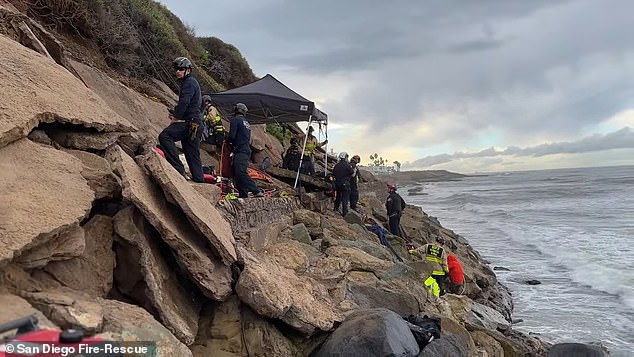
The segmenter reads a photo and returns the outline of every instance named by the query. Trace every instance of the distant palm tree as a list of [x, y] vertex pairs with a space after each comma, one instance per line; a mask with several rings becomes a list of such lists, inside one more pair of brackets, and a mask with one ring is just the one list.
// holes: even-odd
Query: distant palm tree
[[401, 163], [398, 161], [394, 161], [393, 164], [396, 165], [397, 171], [398, 172], [400, 172]]

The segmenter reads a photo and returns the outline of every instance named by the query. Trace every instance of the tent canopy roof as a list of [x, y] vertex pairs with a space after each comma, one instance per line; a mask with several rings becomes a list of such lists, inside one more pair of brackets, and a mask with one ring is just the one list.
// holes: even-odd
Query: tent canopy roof
[[275, 123], [310, 121], [327, 122], [327, 114], [316, 108], [313, 102], [296, 93], [271, 75], [267, 74], [266, 76], [252, 83], [222, 92], [209, 94], [215, 107], [226, 117], [232, 117], [235, 103], [244, 103], [248, 109], [247, 119], [252, 124]]

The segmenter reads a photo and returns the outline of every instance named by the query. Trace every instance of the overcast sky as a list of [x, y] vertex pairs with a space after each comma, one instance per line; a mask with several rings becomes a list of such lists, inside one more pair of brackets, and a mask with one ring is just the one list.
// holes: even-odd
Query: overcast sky
[[409, 169], [447, 169], [460, 172], [505, 171], [546, 168], [634, 164], [634, 41], [632, 35], [634, 20], [634, 2], [630, 0], [498, 0], [386, 1], [332, 0], [310, 1], [268, 0], [246, 1], [160, 0], [201, 36], [215, 36], [238, 47], [258, 77], [271, 74], [302, 95], [312, 100], [329, 115], [328, 137], [332, 149], [361, 155], [366, 164], [370, 154], [377, 153], [390, 161], [399, 160]]

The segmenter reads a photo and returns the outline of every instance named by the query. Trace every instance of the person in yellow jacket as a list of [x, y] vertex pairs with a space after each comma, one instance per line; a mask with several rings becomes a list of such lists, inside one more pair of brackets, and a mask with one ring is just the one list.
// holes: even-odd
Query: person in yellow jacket
[[320, 143], [314, 135], [313, 136], [314, 129], [311, 125], [308, 130], [305, 149], [304, 150], [303, 169], [307, 171], [311, 176], [315, 176], [314, 159], [314, 153], [316, 148], [320, 148], [328, 143], [328, 139]]
[[209, 134], [206, 141], [207, 143], [218, 146], [222, 145], [225, 138], [225, 131], [220, 114], [217, 110], [212, 104], [210, 96], [206, 95], [203, 98], [203, 104], [204, 108], [203, 115], [204, 122], [205, 122], [209, 129]]
[[409, 252], [415, 257], [421, 259], [425, 266], [425, 271], [431, 271], [430, 277], [434, 279], [438, 283], [440, 296], [445, 294], [445, 284], [448, 272], [447, 255], [446, 249], [443, 247], [444, 243], [444, 239], [440, 236], [436, 236], [436, 243], [429, 243], [415, 249], [410, 249]]

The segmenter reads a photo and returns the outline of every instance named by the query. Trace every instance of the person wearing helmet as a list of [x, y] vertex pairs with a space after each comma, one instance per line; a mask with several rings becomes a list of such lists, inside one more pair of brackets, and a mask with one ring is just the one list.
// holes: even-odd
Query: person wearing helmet
[[211, 97], [208, 95], [203, 95], [203, 119], [205, 124], [208, 128], [208, 137], [206, 142], [212, 145], [221, 146], [225, 138], [225, 130], [222, 121], [221, 117], [217, 109], [213, 106]]
[[350, 164], [354, 171], [351, 180], [350, 206], [351, 210], [356, 210], [359, 197], [358, 184], [360, 180], [360, 174], [357, 166], [360, 162], [360, 155], [354, 155], [350, 160]]
[[319, 143], [317, 139], [313, 134], [314, 129], [311, 125], [308, 130], [308, 132], [304, 152], [304, 156], [306, 159], [304, 160], [302, 165], [305, 171], [311, 176], [315, 176], [314, 159], [314, 153], [316, 148], [320, 148], [328, 143], [328, 139], [320, 143]]
[[250, 125], [246, 118], [248, 110], [247, 106], [242, 103], [237, 103], [234, 108], [234, 116], [231, 120], [229, 134], [226, 141], [232, 146], [234, 177], [234, 185], [239, 194], [238, 198], [247, 198], [250, 191], [256, 197], [263, 197], [264, 195], [249, 175], [247, 170], [251, 156], [251, 130]]
[[388, 193], [388, 197], [386, 201], [385, 205], [389, 219], [389, 228], [391, 233], [402, 238], [402, 234], [400, 228], [400, 220], [402, 213], [406, 206], [406, 204], [402, 197], [397, 193], [397, 185], [392, 183], [387, 183]]
[[298, 142], [297, 138], [290, 138], [290, 147], [286, 151], [284, 155], [283, 160], [282, 167], [286, 169], [295, 171], [299, 168], [301, 157], [301, 149]]
[[354, 171], [349, 162], [348, 161], [348, 154], [342, 151], [339, 155], [339, 162], [334, 166], [333, 171], [336, 198], [334, 204], [334, 210], [338, 212], [341, 204], [342, 210], [341, 212], [343, 216], [347, 215], [349, 209], [350, 193], [350, 184]]
[[169, 110], [170, 124], [158, 135], [159, 142], [166, 159], [181, 175], [185, 176], [185, 168], [179, 157], [175, 142], [180, 140], [184, 152], [185, 158], [189, 167], [193, 182], [204, 182], [203, 172], [199, 149], [202, 133], [202, 116], [201, 107], [202, 103], [200, 86], [198, 82], [191, 74], [193, 66], [190, 60], [185, 57], [178, 57], [173, 62], [175, 74], [180, 83], [179, 100], [175, 107]]
[[412, 253], [413, 257], [420, 259], [421, 268], [426, 274], [430, 274], [438, 283], [440, 287], [440, 295], [444, 295], [446, 290], [447, 282], [447, 275], [449, 271], [446, 248], [444, 247], [445, 241], [439, 234], [436, 238], [436, 242], [426, 244], [416, 249]]

